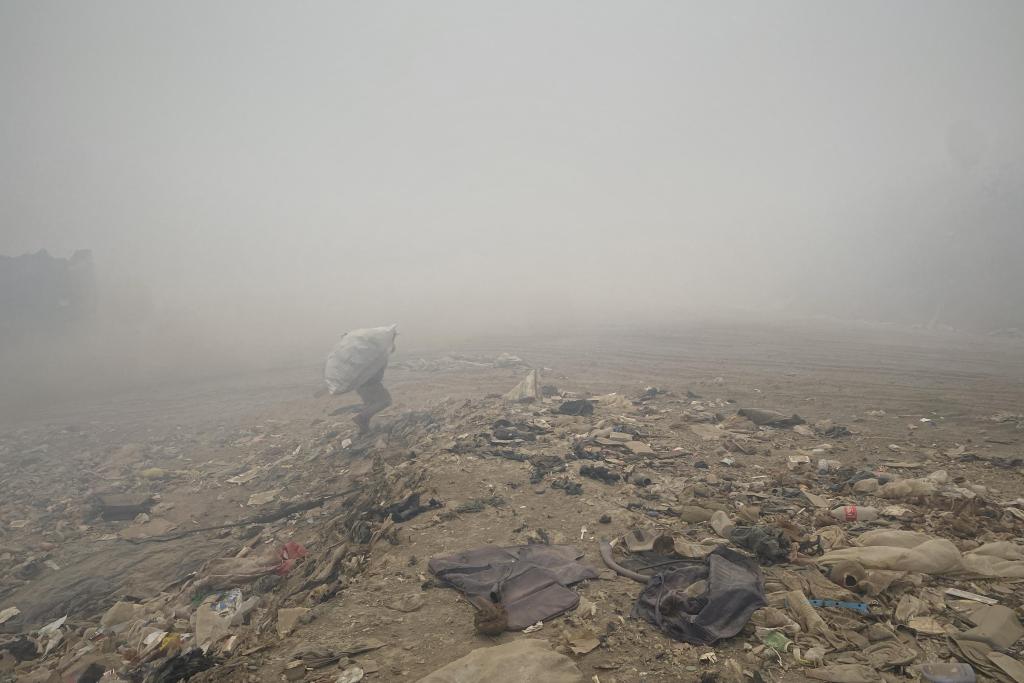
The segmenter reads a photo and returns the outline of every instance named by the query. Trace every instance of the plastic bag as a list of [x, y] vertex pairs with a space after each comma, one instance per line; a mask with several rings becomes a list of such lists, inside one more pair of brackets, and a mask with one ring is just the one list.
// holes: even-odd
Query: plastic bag
[[344, 335], [328, 356], [325, 367], [324, 378], [330, 393], [334, 395], [343, 394], [354, 390], [365, 384], [386, 368], [389, 356], [393, 349], [397, 326], [393, 325], [385, 327], [369, 328], [351, 331]]

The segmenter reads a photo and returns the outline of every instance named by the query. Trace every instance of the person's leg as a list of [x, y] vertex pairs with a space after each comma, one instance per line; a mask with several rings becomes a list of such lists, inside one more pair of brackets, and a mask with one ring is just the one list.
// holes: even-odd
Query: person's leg
[[363, 409], [353, 418], [362, 434], [369, 431], [369, 424], [372, 417], [391, 405], [392, 401], [389, 393], [378, 377], [356, 389], [357, 393], [363, 401]]

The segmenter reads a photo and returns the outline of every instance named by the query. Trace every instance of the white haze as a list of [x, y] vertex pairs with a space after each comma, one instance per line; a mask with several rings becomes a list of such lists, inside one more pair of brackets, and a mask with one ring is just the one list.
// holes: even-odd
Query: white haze
[[0, 5], [0, 254], [15, 255], [44, 248], [57, 256], [92, 248], [101, 287], [102, 344], [136, 360], [158, 345], [169, 368], [213, 358], [273, 363], [323, 350], [345, 329], [398, 321], [407, 340], [606, 323], [670, 322], [692, 315], [820, 314], [926, 324], [942, 310], [948, 324], [990, 328], [1020, 322], [1024, 303], [1017, 261], [1024, 255], [1021, 163], [1024, 139], [1024, 4], [1015, 1], [729, 2], [182, 2], [9, 0]]

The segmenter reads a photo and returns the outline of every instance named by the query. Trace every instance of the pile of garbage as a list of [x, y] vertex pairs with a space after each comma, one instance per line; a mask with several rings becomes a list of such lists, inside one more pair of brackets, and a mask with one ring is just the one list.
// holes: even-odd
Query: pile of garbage
[[[636, 397], [541, 395], [536, 372], [503, 396], [505, 412], [484, 431], [460, 436], [450, 450], [522, 462], [533, 484], [614, 503], [649, 522], [611, 540], [598, 540], [603, 563], [622, 577], [641, 583], [631, 614], [675, 640], [701, 646], [722, 646], [744, 639], [745, 667], [734, 662], [702, 669], [726, 679], [766, 678], [773, 669], [783, 681], [791, 672], [816, 680], [850, 683], [913, 679], [1022, 681], [1020, 614], [1024, 579], [1024, 499], [1001, 500], [991, 490], [933, 465], [934, 461], [972, 462], [961, 445], [915, 462], [895, 443], [872, 465], [850, 464], [857, 432], [828, 419], [810, 423], [798, 415], [734, 406], [727, 401], [675, 396], [650, 387]], [[435, 558], [430, 566], [442, 583], [467, 592], [480, 621], [518, 631], [528, 619], [506, 617], [518, 605], [501, 597], [510, 590], [504, 578], [488, 577], [470, 590], [447, 576], [449, 558]], [[461, 557], [471, 565], [499, 568], [488, 553], [517, 549], [469, 549]], [[565, 415], [591, 424], [585, 431], [565, 436]], [[550, 573], [539, 584], [570, 592], [573, 584]], [[549, 618], [568, 612], [572, 597], [548, 603]], [[576, 557], [575, 548], [552, 545], [550, 550]], [[610, 636], [592, 633], [595, 649]], [[567, 654], [580, 654], [570, 641]]]
[[[321, 436], [282, 455], [278, 447], [270, 446], [260, 452], [262, 463], [225, 479], [216, 486], [276, 486], [276, 494], [251, 493], [246, 507], [257, 511], [231, 523], [187, 529], [162, 524], [143, 533], [124, 533], [160, 520], [159, 495], [147, 492], [95, 494], [79, 513], [93, 523], [79, 525], [79, 535], [103, 538], [97, 531], [121, 527], [115, 541], [134, 545], [142, 555], [166, 547], [185, 547], [204, 536], [220, 536], [223, 553], [204, 560], [196, 570], [174, 578], [149, 595], [102, 595], [86, 601], [65, 601], [50, 608], [69, 610], [62, 616], [37, 627], [40, 610], [26, 614], [5, 600], [0, 611], [0, 680], [37, 681], [142, 681], [148, 683], [188, 680], [229, 680], [236, 672], [243, 681], [265, 652], [300, 625], [317, 619], [318, 611], [363, 572], [376, 544], [393, 542], [395, 525], [442, 504], [424, 495], [425, 469], [411, 462], [395, 468], [384, 461], [393, 449], [408, 453], [408, 435], [435, 419], [431, 415], [409, 414], [394, 422], [386, 433], [375, 434], [373, 442], [346, 443], [335, 430], [325, 428]], [[335, 648], [294, 654], [298, 673], [352, 662], [347, 658], [383, 646], [371, 639], [354, 639]], [[365, 460], [364, 472], [354, 475], [345, 468], [325, 478], [324, 469], [335, 470], [335, 454], [350, 450], [361, 453], [373, 449], [376, 455]], [[4, 594], [33, 583], [33, 576], [17, 571], [4, 575]], [[306, 463], [297, 481], [291, 467], [281, 469], [281, 461]], [[13, 528], [19, 531], [48, 521], [48, 515], [39, 516]], [[302, 497], [279, 496], [287, 487], [305, 491]]]
[[[403, 413], [364, 438], [328, 419], [314, 421], [314, 436], [299, 439], [274, 426], [217, 437], [251, 449], [252, 457], [193, 482], [198, 491], [230, 491], [246, 514], [218, 525], [156, 524], [166, 516], [167, 481], [190, 476], [158, 458], [124, 459], [122, 484], [110, 492], [91, 472], [77, 474], [94, 512], [68, 498], [49, 507], [0, 501], [5, 519], [28, 519], [21, 527], [7, 523], [10, 538], [61, 519], [68, 534], [30, 558], [7, 558], [0, 590], [0, 680], [142, 681], [243, 680], [264, 667], [287, 680], [407, 680], [400, 665], [383, 670], [365, 657], [386, 644], [356, 629], [328, 647], [292, 638], [371, 572], [394, 572], [394, 555], [415, 539], [431, 553], [422, 572], [414, 555], [404, 564], [419, 585], [384, 605], [413, 619], [429, 620], [426, 599], [448, 601], [474, 637], [498, 639], [449, 661], [421, 681], [701, 680], [728, 683], [799, 680], [863, 683], [886, 681], [1024, 681], [1021, 611], [1024, 600], [1024, 497], [1003, 495], [966, 477], [980, 463], [1020, 477], [1013, 455], [969, 444], [941, 443], [941, 416], [917, 417], [906, 433], [932, 429], [927, 447], [914, 440], [878, 446], [864, 423], [889, 418], [881, 409], [844, 421], [806, 418], [786, 411], [651, 387], [629, 394], [592, 395], [559, 391], [534, 371], [483, 399], [444, 402], [427, 411]], [[195, 547], [203, 538], [219, 551], [145, 596], [108, 591], [61, 614], [24, 613], [8, 598], [42, 577], [24, 569], [34, 561], [44, 573], [58, 543], [113, 534], [127, 547]], [[494, 522], [475, 536], [468, 519]], [[454, 630], [460, 625], [441, 622], [422, 629]], [[12, 440], [3, 447], [30, 458]]]

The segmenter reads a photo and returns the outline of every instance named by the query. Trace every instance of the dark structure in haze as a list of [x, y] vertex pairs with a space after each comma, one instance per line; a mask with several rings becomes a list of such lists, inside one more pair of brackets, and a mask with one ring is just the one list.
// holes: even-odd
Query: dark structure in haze
[[55, 258], [43, 249], [35, 253], [14, 257], [0, 256], [0, 339], [9, 340], [35, 334], [59, 334], [93, 319], [96, 305], [96, 287], [92, 253], [88, 250], [78, 250], [69, 258]]

